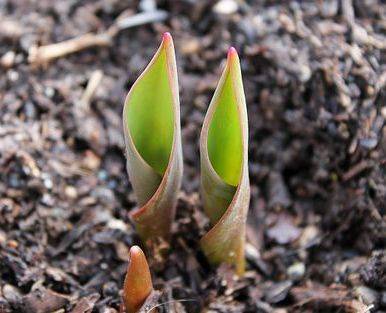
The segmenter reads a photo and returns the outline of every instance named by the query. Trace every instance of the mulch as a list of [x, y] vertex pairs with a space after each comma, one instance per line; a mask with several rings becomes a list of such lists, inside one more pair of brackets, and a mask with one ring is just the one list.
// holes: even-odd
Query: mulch
[[[184, 176], [172, 241], [158, 244], [147, 253], [162, 312], [386, 312], [386, 87], [386, 5], [382, 0], [274, 1], [122, 1], [114, 0], [54, 1], [2, 0], [0, 7], [0, 312], [98, 312], [109, 313], [118, 312], [121, 301], [120, 295], [130, 246], [140, 242], [127, 213], [137, 205], [126, 173], [121, 118], [124, 96], [154, 53], [165, 30], [172, 33], [176, 48], [180, 85], [184, 164]], [[239, 51], [249, 114], [251, 197], [247, 231], [247, 273], [238, 279], [228, 267], [211, 268], [198, 248], [198, 241], [208, 228], [208, 221], [203, 213], [199, 195], [198, 138], [204, 116], [223, 66], [227, 49], [232, 45]], [[120, 31], [109, 45], [89, 48], [42, 64], [29, 64], [31, 48], [68, 40], [89, 32], [99, 33], [109, 28], [123, 11], [129, 16], [154, 5], [168, 13], [166, 21], [142, 25]]]

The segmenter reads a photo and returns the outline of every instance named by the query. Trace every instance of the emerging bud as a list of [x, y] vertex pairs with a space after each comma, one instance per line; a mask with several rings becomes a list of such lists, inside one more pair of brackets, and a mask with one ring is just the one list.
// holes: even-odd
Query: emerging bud
[[130, 254], [127, 271], [124, 282], [123, 296], [123, 300], [125, 307], [126, 313], [137, 313], [140, 309], [153, 289], [150, 271], [146, 258], [142, 250], [137, 246], [133, 246], [130, 250]]

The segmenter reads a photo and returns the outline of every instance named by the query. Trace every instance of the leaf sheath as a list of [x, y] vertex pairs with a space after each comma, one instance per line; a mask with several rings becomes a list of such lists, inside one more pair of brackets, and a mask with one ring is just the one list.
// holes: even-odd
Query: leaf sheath
[[246, 220], [250, 197], [250, 192], [248, 168], [248, 123], [246, 106], [239, 60], [235, 48], [229, 48], [227, 63], [208, 109], [203, 126], [200, 139], [201, 173], [201, 193], [205, 212], [209, 217], [213, 227], [209, 231], [201, 240], [201, 247], [210, 262], [214, 264], [226, 263], [235, 266], [237, 274], [243, 274], [245, 266], [244, 252]]
[[128, 94], [125, 103], [123, 114], [123, 124], [126, 147], [127, 170], [139, 207], [131, 213], [138, 232], [144, 242], [160, 237], [169, 239], [171, 226], [174, 219], [177, 199], [183, 173], [180, 121], [180, 115], [177, 70], [173, 43], [171, 35], [165, 32], [160, 47], [147, 67], [134, 84]]

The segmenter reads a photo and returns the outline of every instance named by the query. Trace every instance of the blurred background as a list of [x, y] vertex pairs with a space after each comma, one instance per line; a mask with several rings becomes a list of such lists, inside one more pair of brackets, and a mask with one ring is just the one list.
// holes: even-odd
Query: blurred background
[[[139, 242], [127, 214], [136, 204], [126, 175], [121, 116], [125, 96], [158, 47], [163, 32], [170, 31], [175, 44], [179, 77], [184, 155], [184, 176], [171, 252], [167, 260], [155, 252], [149, 257], [156, 287], [163, 292], [164, 310], [169, 312], [380, 312], [386, 309], [386, 220], [386, 131], [384, 126], [386, 117], [386, 3], [380, 0], [276, 1], [221, 0], [217, 1], [179, 0], [175, 1], [67, 0], [0, 0], [0, 312], [117, 312], [129, 246]], [[252, 196], [248, 221], [248, 273], [241, 279], [235, 280], [228, 268], [211, 269], [197, 248], [199, 239], [208, 227], [199, 199], [199, 163], [198, 138], [204, 116], [220, 75], [229, 46], [234, 46], [240, 54], [249, 118], [250, 142], [250, 171]]]

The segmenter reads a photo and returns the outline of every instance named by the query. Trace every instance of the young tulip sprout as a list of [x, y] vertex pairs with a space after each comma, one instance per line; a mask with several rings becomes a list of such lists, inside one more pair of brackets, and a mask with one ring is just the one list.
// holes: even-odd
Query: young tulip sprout
[[139, 207], [132, 214], [137, 230], [143, 241], [151, 240], [157, 237], [168, 239], [175, 214], [175, 207], [182, 176], [182, 158], [178, 85], [175, 55], [172, 37], [169, 33], [164, 33], [161, 45], [152, 60], [131, 88], [126, 98], [123, 113], [123, 124], [127, 158], [127, 170]]
[[201, 239], [201, 246], [209, 261], [214, 264], [225, 263], [235, 266], [237, 273], [241, 275], [244, 271], [245, 265], [244, 253], [246, 218], [249, 205], [250, 193], [248, 166], [248, 123], [246, 105], [239, 60], [236, 50], [232, 47], [228, 52], [227, 62], [205, 117], [200, 139], [201, 171], [201, 191], [204, 209], [210, 220], [212, 227], [208, 233]]
[[146, 258], [142, 250], [137, 246], [133, 246], [130, 250], [130, 254], [128, 266], [127, 271], [124, 282], [123, 295], [123, 300], [125, 307], [125, 313], [137, 313], [145, 302], [148, 296], [149, 296], [153, 289], [150, 271]]

